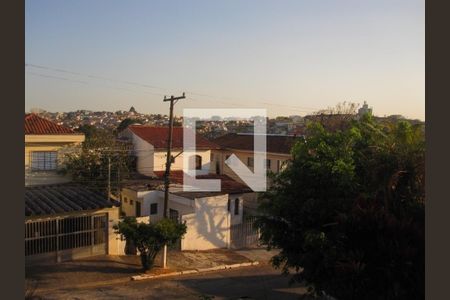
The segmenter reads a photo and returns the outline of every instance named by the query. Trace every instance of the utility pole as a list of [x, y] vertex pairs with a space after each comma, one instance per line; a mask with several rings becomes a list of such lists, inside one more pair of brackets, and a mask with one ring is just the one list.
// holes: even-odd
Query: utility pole
[[[166, 167], [165, 171], [164, 182], [164, 206], [163, 217], [168, 219], [168, 201], [169, 195], [170, 173], [170, 169], [172, 161], [171, 152], [172, 144], [173, 122], [173, 111], [174, 105], [180, 100], [185, 98], [185, 93], [183, 92], [182, 96], [176, 97], [172, 96], [169, 98], [164, 97], [164, 102], [170, 101], [169, 125], [169, 129], [167, 147]], [[164, 245], [162, 259], [162, 267], [165, 268], [167, 267], [167, 245]]]
[[110, 201], [111, 191], [111, 159], [109, 155], [108, 158], [108, 193], [107, 198], [108, 196], [108, 201]]
[[185, 98], [185, 92], [182, 96], [176, 97], [172, 96], [169, 98], [164, 97], [164, 102], [170, 101], [169, 125], [169, 129], [167, 146], [166, 169], [165, 168], [164, 185], [165, 190], [164, 199], [164, 209], [163, 214], [164, 218], [168, 218], [168, 199], [169, 195], [170, 173], [170, 169], [172, 161], [171, 152], [172, 144], [173, 122], [173, 112], [174, 104], [180, 100]]

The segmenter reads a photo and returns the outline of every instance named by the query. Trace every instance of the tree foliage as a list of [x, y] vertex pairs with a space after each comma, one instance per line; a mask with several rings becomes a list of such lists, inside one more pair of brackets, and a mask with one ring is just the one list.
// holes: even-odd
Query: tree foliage
[[147, 223], [138, 223], [134, 217], [125, 217], [124, 220], [115, 226], [116, 233], [122, 234], [129, 241], [131, 241], [140, 252], [142, 266], [144, 271], [148, 270], [153, 267], [155, 258], [158, 253], [165, 244], [170, 245], [178, 241], [186, 232], [186, 225], [177, 222], [170, 219], [163, 219], [155, 223], [145, 224]]
[[369, 115], [358, 121], [351, 121], [351, 125], [344, 130], [328, 131], [319, 123], [310, 124], [305, 140], [296, 144], [292, 150], [293, 159], [284, 170], [273, 178], [273, 185], [261, 198], [260, 208], [263, 214], [257, 222], [262, 234], [261, 239], [270, 247], [280, 248], [281, 252], [272, 259], [274, 265], [282, 268], [285, 273], [294, 272], [293, 280], [304, 282], [308, 285], [312, 294], [318, 295], [324, 292], [339, 299], [424, 299], [424, 172], [425, 139], [422, 127], [403, 121], [386, 125], [377, 124]]
[[79, 152], [69, 152], [64, 155], [61, 172], [65, 174], [69, 174], [75, 182], [79, 182], [98, 189], [106, 193], [108, 182], [108, 173], [110, 173], [110, 180], [112, 191], [118, 190], [119, 186], [120, 180], [128, 178], [134, 169], [134, 158], [130, 153], [127, 145], [117, 140], [112, 132], [107, 130], [89, 127], [84, 127], [79, 130], [85, 133], [85, 139]]
[[129, 126], [133, 124], [143, 124], [144, 122], [143, 120], [134, 118], [127, 118], [122, 121], [121, 122], [118, 126], [116, 130], [118, 132], [120, 132], [127, 128]]

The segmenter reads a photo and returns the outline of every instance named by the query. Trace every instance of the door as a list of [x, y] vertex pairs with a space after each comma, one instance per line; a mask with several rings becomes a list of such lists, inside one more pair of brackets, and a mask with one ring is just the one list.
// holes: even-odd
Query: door
[[140, 217], [141, 215], [141, 203], [138, 201], [136, 201], [136, 205], [135, 212], [136, 217]]

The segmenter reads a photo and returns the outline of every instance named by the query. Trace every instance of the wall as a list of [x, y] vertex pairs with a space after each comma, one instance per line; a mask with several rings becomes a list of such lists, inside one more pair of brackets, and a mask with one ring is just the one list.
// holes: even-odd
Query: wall
[[[153, 145], [150, 144], [127, 129], [120, 133], [120, 136], [132, 140], [134, 150], [136, 151], [137, 163], [137, 171], [142, 174], [148, 176], [154, 176], [154, 171], [165, 171], [166, 159], [167, 150], [163, 149], [154, 149]], [[208, 174], [210, 170], [210, 162], [211, 150], [199, 150], [195, 152], [202, 157], [202, 169], [204, 169], [203, 173]], [[177, 156], [171, 166], [171, 170], [183, 170], [183, 153], [179, 154], [183, 149], [172, 149], [172, 156]]]
[[84, 135], [74, 134], [76, 135], [53, 135], [55, 136], [47, 135], [25, 135], [25, 147], [24, 151], [25, 173], [25, 186], [47, 184], [53, 184], [69, 182], [71, 180], [69, 176], [63, 176], [57, 173], [57, 171], [30, 171], [30, 164], [31, 152], [36, 151], [57, 151], [58, 166], [61, 167], [61, 162], [66, 152], [79, 151], [81, 142], [84, 141]]
[[135, 216], [136, 209], [135, 206], [136, 201], [139, 201], [137, 192], [133, 190], [125, 188], [124, 187], [121, 191], [121, 196], [120, 200], [121, 204], [121, 210], [125, 215], [126, 216]]
[[[247, 151], [235, 150], [231, 151], [225, 150], [213, 150], [214, 161], [211, 164], [211, 173], [216, 173], [216, 161], [219, 162], [220, 174], [224, 174], [228, 176], [234, 180], [239, 182], [244, 183], [240, 177], [225, 163], [226, 157], [228, 155], [234, 154], [247, 166], [247, 157], [253, 157], [253, 151]], [[290, 159], [291, 156], [288, 154], [266, 153], [266, 159], [271, 159], [271, 165], [269, 170], [275, 173], [278, 173], [277, 166], [277, 161], [284, 162]]]
[[181, 250], [205, 250], [219, 248], [228, 248], [230, 244], [230, 215], [227, 210], [228, 196], [227, 194], [219, 196], [195, 199], [195, 213], [182, 216], [182, 221], [186, 221], [187, 228], [187, 232], [181, 243]]
[[118, 207], [106, 209], [103, 211], [108, 212], [108, 255], [125, 255], [125, 240], [122, 239], [120, 235], [115, 233], [113, 226], [117, 225], [120, 220], [119, 215], [120, 211]]
[[[243, 219], [244, 198], [242, 194], [231, 194], [229, 195], [230, 207], [230, 211], [229, 209], [231, 225], [234, 225], [242, 223]], [[239, 206], [238, 213], [239, 214], [235, 215], [235, 199], [239, 199]]]
[[[154, 147], [136, 135], [132, 133], [132, 138], [133, 148], [135, 152], [137, 159], [137, 171], [142, 174], [148, 176], [154, 176]], [[129, 129], [124, 131], [129, 131]]]
[[108, 232], [107, 253], [110, 255], [124, 255], [125, 241], [121, 240], [120, 235], [116, 234], [113, 226], [119, 223], [119, 207], [113, 207], [111, 208], [107, 208], [95, 210], [83, 211], [77, 211], [69, 213], [56, 214], [43, 216], [26, 217], [25, 220], [45, 220], [54, 219], [60, 217], [74, 217], [86, 215], [107, 214], [108, 216]]
[[[202, 172], [198, 171], [197, 174], [208, 174], [210, 171], [210, 164], [211, 150], [196, 150], [196, 154], [202, 157]], [[155, 151], [154, 158], [154, 171], [165, 171], [166, 157], [166, 150], [160, 151]], [[175, 158], [175, 162], [171, 166], [171, 170], [183, 170], [183, 153]], [[172, 150], [172, 156], [176, 156], [183, 150], [179, 149]], [[191, 168], [194, 169], [195, 165]]]

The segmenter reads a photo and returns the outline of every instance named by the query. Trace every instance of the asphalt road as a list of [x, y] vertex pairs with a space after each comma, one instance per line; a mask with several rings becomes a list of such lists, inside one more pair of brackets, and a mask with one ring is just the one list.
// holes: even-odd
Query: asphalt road
[[279, 270], [274, 270], [270, 265], [261, 265], [263, 266], [246, 267], [230, 270], [225, 270], [193, 275], [187, 275], [167, 278], [143, 280], [93, 288], [73, 289], [74, 288], [49, 291], [38, 295], [44, 299], [198, 299], [204, 299], [274, 299], [278, 300], [287, 299], [298, 299], [307, 291], [302, 286], [297, 284], [292, 286], [288, 285], [289, 278], [281, 275]]

